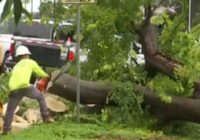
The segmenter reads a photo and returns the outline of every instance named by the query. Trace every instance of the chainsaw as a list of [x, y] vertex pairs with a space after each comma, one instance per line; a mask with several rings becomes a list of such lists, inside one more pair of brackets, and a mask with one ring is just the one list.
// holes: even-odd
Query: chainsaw
[[49, 89], [51, 87], [52, 87], [56, 80], [57, 80], [68, 70], [71, 65], [70, 61], [69, 63], [68, 61], [61, 69], [61, 70], [53, 79], [49, 78], [41, 78], [36, 80], [35, 84], [34, 84], [37, 89], [41, 92], [43, 93]]

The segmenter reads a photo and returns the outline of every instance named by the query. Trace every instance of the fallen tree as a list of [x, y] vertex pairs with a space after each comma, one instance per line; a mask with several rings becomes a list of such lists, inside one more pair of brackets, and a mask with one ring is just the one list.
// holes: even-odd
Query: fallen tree
[[[149, 90], [151, 89], [141, 87], [137, 87], [138, 93], [139, 93], [143, 95], [145, 104], [150, 106], [151, 111], [160, 121], [165, 122], [169, 122], [177, 120], [182, 120], [200, 123], [200, 100], [191, 98], [181, 97], [172, 97], [172, 102], [170, 103], [166, 103], [161, 100], [155, 93], [156, 92]], [[90, 82], [82, 80], [80, 82], [80, 103], [83, 104], [95, 104], [104, 106], [109, 105], [109, 103], [110, 99], [109, 99], [111, 88], [110, 86], [104, 84], [100, 84], [95, 82]], [[76, 101], [76, 78], [72, 77], [68, 75], [64, 75], [56, 81], [53, 85], [53, 86], [49, 88], [48, 92], [58, 95], [68, 100], [72, 101]], [[58, 73], [56, 72], [57, 73], [52, 73], [53, 75]]]
[[[144, 104], [149, 105], [151, 111], [160, 121], [165, 122], [169, 122], [177, 120], [181, 120], [199, 123], [200, 121], [200, 100], [196, 98], [173, 96], [171, 103], [164, 102], [159, 98], [155, 92], [145, 87], [141, 87], [137, 86], [138, 93], [143, 94], [144, 100]], [[145, 56], [145, 59], [147, 71], [153, 71], [154, 73], [161, 72], [170, 77], [174, 79], [174, 70], [177, 68], [182, 68], [183, 64], [163, 54], [157, 50], [157, 35], [156, 37], [157, 32], [154, 26], [150, 24], [151, 11], [149, 6], [147, 9], [147, 17], [144, 23], [141, 28], [138, 32], [140, 37], [140, 41], [142, 45], [142, 49]], [[109, 101], [111, 87], [109, 85], [101, 84], [94, 82], [90, 82], [81, 80], [80, 85], [80, 102], [83, 104], [90, 104], [107, 105], [107, 100], [109, 104]], [[63, 75], [60, 79], [57, 80], [51, 88], [49, 88], [49, 92], [53, 93], [60, 96], [72, 101], [76, 101], [76, 79], [72, 77], [67, 75]], [[194, 94], [198, 95], [200, 88], [200, 82], [196, 81], [198, 82], [194, 82], [194, 87], [195, 89]]]

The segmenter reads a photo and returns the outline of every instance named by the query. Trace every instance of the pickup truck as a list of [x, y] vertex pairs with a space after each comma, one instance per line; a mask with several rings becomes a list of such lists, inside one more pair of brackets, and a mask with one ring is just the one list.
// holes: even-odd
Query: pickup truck
[[[26, 29], [29, 36], [27, 36], [16, 34], [0, 34], [0, 45], [3, 46], [3, 52], [0, 53], [4, 56], [3, 66], [2, 64], [1, 69], [1, 71], [5, 72], [6, 71], [10, 71], [11, 68], [16, 64], [17, 60], [16, 56], [15, 58], [15, 53], [16, 47], [20, 44], [27, 46], [31, 53], [32, 53], [31, 58], [38, 62], [39, 65], [43, 67], [60, 67], [65, 64], [70, 50], [76, 48], [76, 43], [72, 43], [72, 39], [68, 36], [64, 36], [68, 38], [65, 42], [62, 38], [62, 41], [55, 41], [51, 38], [42, 38], [37, 35], [41, 35], [41, 31], [33, 31], [38, 29], [40, 30], [44, 29], [43, 25], [42, 27], [38, 25], [40, 23], [35, 23], [36, 26], [32, 25], [28, 25], [25, 29], [25, 25], [24, 25], [17, 30], [17, 32], [22, 31], [21, 33], [26, 34]], [[50, 31], [45, 28], [46, 34], [49, 32], [50, 34]], [[34, 34], [32, 37], [31, 34], [32, 31]], [[53, 35], [49, 35], [47, 36], [51, 36]]]
[[65, 44], [57, 43], [46, 40], [37, 39], [33, 38], [19, 38], [19, 37], [13, 39], [13, 42], [10, 46], [9, 51], [10, 52], [6, 53], [4, 63], [5, 66], [3, 67], [11, 68], [15, 65], [17, 61], [17, 57], [15, 57], [15, 51], [18, 45], [23, 45], [27, 46], [31, 53], [32, 53], [30, 57], [36, 61], [37, 61], [40, 66], [45, 67], [60, 67], [64, 65], [67, 62], [68, 58], [68, 53], [71, 52], [72, 52], [71, 49], [73, 47], [77, 44], [69, 42]]

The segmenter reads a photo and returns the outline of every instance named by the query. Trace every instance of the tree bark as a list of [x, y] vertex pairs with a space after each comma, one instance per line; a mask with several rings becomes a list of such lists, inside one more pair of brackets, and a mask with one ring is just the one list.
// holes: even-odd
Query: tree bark
[[166, 103], [162, 101], [161, 100], [154, 92], [147, 89], [145, 89], [143, 93], [144, 97], [144, 100], [145, 104], [149, 105], [151, 110], [159, 120], [165, 123], [167, 122], [168, 123], [172, 121], [179, 120], [185, 121], [192, 122], [200, 123], [200, 100], [193, 98], [182, 97], [176, 96], [177, 97], [172, 97], [172, 102], [170, 103]]
[[140, 41], [145, 58], [146, 65], [149, 70], [152, 71], [158, 71], [163, 73], [170, 77], [173, 77], [174, 75], [174, 70], [175, 68], [179, 68], [183, 66], [181, 63], [173, 59], [168, 57], [157, 50], [157, 31], [155, 27], [153, 25], [149, 24], [144, 24], [146, 25], [143, 25], [139, 33], [140, 37]]
[[[137, 91], [138, 90], [140, 94], [143, 94], [144, 100], [144, 104], [145, 104], [150, 106], [150, 110], [157, 118], [163, 122], [170, 122], [176, 120], [181, 120], [200, 123], [200, 100], [196, 99], [189, 98], [183, 97], [172, 97], [172, 102], [170, 103], [166, 103], [162, 101], [161, 100], [155, 93], [149, 89], [141, 87], [138, 87]], [[80, 83], [80, 103], [83, 104], [95, 104], [103, 106], [108, 105], [109, 105], [110, 102], [109, 97], [110, 97], [111, 85], [100, 84], [100, 83], [81, 80]], [[49, 88], [48, 92], [58, 95], [68, 100], [72, 101], [76, 101], [76, 78], [72, 77], [68, 75], [64, 75], [56, 81], [53, 85], [53, 86]]]
[[146, 68], [149, 74], [154, 74], [150, 76], [154, 76], [156, 72], [161, 72], [172, 78], [174, 78], [174, 69], [177, 68], [181, 67], [184, 65], [174, 59], [170, 58], [167, 56], [158, 51], [157, 43], [159, 42], [157, 41], [158, 35], [158, 31], [157, 27], [156, 27], [150, 23], [150, 20], [152, 16], [152, 10], [151, 6], [147, 6], [145, 9], [145, 19], [142, 24], [140, 28], [137, 30], [135, 31], [138, 33], [141, 45], [142, 45], [142, 49], [145, 59]]
[[[80, 103], [83, 104], [97, 104], [101, 105], [106, 104], [106, 98], [108, 97], [109, 93], [110, 86], [108, 85], [98, 83], [94, 82], [84, 81], [86, 80], [80, 80]], [[76, 83], [76, 78], [73, 77], [68, 75], [63, 75], [63, 76], [56, 80], [52, 87], [50, 87], [47, 91], [60, 96], [72, 101], [76, 101], [76, 90], [77, 88]], [[52, 79], [57, 75], [59, 71], [55, 71], [50, 75], [52, 75]]]
[[[174, 79], [175, 78], [174, 71], [175, 69], [183, 67], [183, 64], [174, 59], [170, 58], [167, 56], [158, 51], [157, 46], [157, 36], [158, 32], [156, 27], [150, 23], [150, 19], [152, 14], [151, 12], [151, 8], [149, 6], [146, 10], [147, 15], [145, 20], [143, 24], [138, 32], [140, 38], [140, 42], [142, 46], [143, 53], [144, 53], [147, 71], [149, 72], [149, 75], [154, 76], [156, 72], [160, 72]], [[200, 99], [200, 81], [194, 81], [194, 97]]]

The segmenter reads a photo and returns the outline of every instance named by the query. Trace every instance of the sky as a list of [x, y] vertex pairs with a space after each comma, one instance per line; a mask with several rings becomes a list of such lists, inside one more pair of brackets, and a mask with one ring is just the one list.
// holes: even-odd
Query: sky
[[[33, 8], [33, 12], [39, 12], [38, 7], [39, 9], [40, 1], [41, 0], [33, 0], [33, 6], [34, 4]], [[0, 2], [0, 15], [2, 13], [4, 5], [6, 0], [2, 0], [2, 2]], [[31, 11], [31, 4], [30, 2], [27, 6], [27, 9], [30, 13]]]

